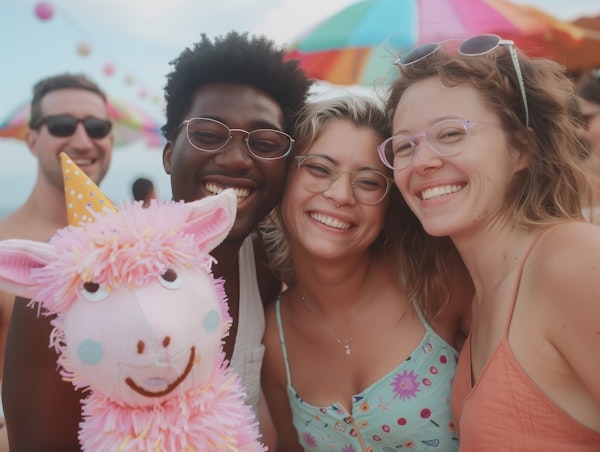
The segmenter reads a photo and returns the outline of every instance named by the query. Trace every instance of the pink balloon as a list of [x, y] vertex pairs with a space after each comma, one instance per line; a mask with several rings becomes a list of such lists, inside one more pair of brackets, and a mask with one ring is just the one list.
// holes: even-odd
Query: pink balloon
[[35, 13], [37, 17], [41, 20], [45, 21], [51, 19], [54, 13], [52, 5], [48, 2], [39, 2], [35, 7]]
[[113, 64], [111, 63], [106, 63], [103, 67], [103, 71], [106, 76], [111, 76], [114, 74], [115, 70], [115, 68]]

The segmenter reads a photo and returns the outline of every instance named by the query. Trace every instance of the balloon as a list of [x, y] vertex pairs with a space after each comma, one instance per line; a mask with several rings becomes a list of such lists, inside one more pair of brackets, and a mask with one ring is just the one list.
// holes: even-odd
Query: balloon
[[89, 55], [91, 51], [91, 49], [90, 45], [86, 42], [82, 41], [77, 46], [77, 52], [80, 56], [85, 57]]
[[127, 75], [125, 78], [125, 84], [128, 85], [132, 85], [134, 82], [134, 77], [130, 75]]
[[53, 8], [51, 4], [47, 2], [39, 2], [35, 7], [35, 13], [37, 17], [41, 20], [46, 21], [51, 19], [54, 13]]
[[106, 63], [103, 67], [103, 71], [105, 75], [110, 76], [111, 76], [114, 74], [115, 70], [114, 65], [110, 63]]
[[147, 97], [148, 93], [146, 89], [140, 89], [138, 95], [139, 93], [139, 97], [143, 99]]

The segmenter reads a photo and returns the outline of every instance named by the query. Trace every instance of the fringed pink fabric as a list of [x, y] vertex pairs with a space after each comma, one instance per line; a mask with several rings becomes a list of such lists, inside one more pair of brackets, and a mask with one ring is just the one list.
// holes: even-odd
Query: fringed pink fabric
[[44, 301], [45, 315], [64, 311], [75, 301], [81, 281], [92, 281], [110, 287], [134, 287], [143, 285], [169, 268], [194, 267], [210, 270], [214, 260], [210, 255], [196, 252], [195, 238], [183, 229], [191, 213], [179, 203], [159, 201], [146, 209], [137, 204], [122, 203], [118, 212], [107, 211], [93, 214], [96, 220], [81, 227], [70, 227], [59, 230], [49, 242], [60, 251], [60, 259], [42, 268], [32, 270], [32, 275], [40, 286], [40, 292], [36, 298]]
[[[109, 292], [118, 288], [136, 288], [150, 285], [168, 269], [197, 269], [212, 281], [216, 291], [205, 295], [212, 298], [196, 300], [196, 296], [183, 300], [197, 303], [218, 301], [220, 309], [219, 324], [205, 326], [199, 318], [197, 328], [206, 327], [213, 336], [208, 345], [191, 333], [188, 347], [211, 347], [217, 344], [216, 333], [220, 336], [222, 345], [231, 325], [223, 279], [214, 279], [211, 268], [215, 260], [201, 241], [217, 235], [207, 230], [224, 228], [223, 218], [207, 218], [185, 204], [155, 202], [147, 210], [136, 204], [121, 204], [118, 213], [109, 211], [94, 215], [96, 221], [81, 227], [70, 227], [60, 230], [48, 243], [57, 249], [57, 259], [44, 266], [31, 268], [29, 283], [38, 286], [38, 294], [34, 298], [45, 315], [54, 314], [50, 344], [58, 354], [58, 366], [63, 378], [89, 394], [82, 402], [83, 421], [80, 426], [79, 439], [83, 449], [90, 452], [117, 451], [163, 452], [220, 451], [261, 452], [267, 450], [259, 441], [260, 436], [254, 412], [245, 402], [245, 393], [239, 378], [228, 366], [222, 349], [209, 354], [210, 360], [192, 364], [203, 366], [202, 378], [209, 376], [203, 386], [190, 370], [186, 381], [161, 398], [148, 398], [148, 408], [145, 401], [137, 405], [130, 400], [118, 402], [116, 394], [105, 389], [113, 383], [110, 371], [118, 360], [98, 361], [111, 343], [100, 333], [88, 339], [86, 335], [73, 335], [73, 325], [82, 325], [66, 318], [67, 310], [79, 307], [78, 315], [94, 322], [96, 318], [86, 308], [92, 306], [78, 295], [84, 282], [93, 282], [102, 285]], [[126, 350], [144, 350], [139, 344], [157, 337], [143, 330]], [[87, 366], [105, 364], [108, 377], [100, 382], [94, 380], [98, 366], [90, 373]], [[95, 354], [78, 353], [80, 343], [93, 344]], [[172, 338], [160, 335], [164, 349]], [[179, 325], [170, 324], [171, 335], [177, 334]], [[143, 302], [134, 298], [138, 310], [143, 311]], [[134, 302], [124, 297], [119, 303]], [[160, 316], [160, 308], [150, 312]], [[124, 353], [123, 364], [131, 356]], [[169, 303], [164, 303], [165, 310], [171, 309]], [[153, 324], [144, 318], [145, 326]], [[197, 331], [194, 324], [188, 331]], [[104, 331], [111, 333], [108, 325]]]
[[249, 424], [248, 419], [255, 418], [252, 409], [243, 403], [245, 396], [239, 377], [224, 364], [216, 369], [208, 385], [154, 407], [146, 409], [136, 409], [119, 406], [103, 397], [92, 394], [83, 401], [83, 421], [80, 425], [79, 439], [84, 451], [100, 452], [105, 451], [141, 452], [226, 451], [253, 452], [266, 451], [266, 447], [256, 440], [259, 436], [257, 423]]

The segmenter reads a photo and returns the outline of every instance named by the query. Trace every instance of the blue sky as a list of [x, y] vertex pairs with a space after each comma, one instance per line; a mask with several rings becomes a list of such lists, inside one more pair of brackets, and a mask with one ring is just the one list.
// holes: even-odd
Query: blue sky
[[[161, 101], [165, 75], [170, 69], [168, 63], [184, 48], [193, 44], [203, 31], [210, 36], [222, 35], [233, 29], [266, 35], [282, 45], [291, 42], [313, 24], [348, 5], [355, 0], [54, 0], [49, 0], [54, 12], [51, 20], [41, 21], [33, 11], [39, 2], [31, 0], [0, 0], [0, 29], [3, 37], [0, 41], [0, 60], [2, 64], [0, 90], [0, 121], [21, 103], [30, 99], [32, 85], [43, 76], [66, 71], [87, 73], [110, 94], [134, 103], [162, 123]], [[119, 201], [128, 197], [130, 184], [139, 175], [151, 176], [157, 182], [160, 196], [167, 199], [170, 194], [168, 179], [162, 172], [160, 149], [148, 149], [139, 143], [116, 148], [111, 169], [102, 186], [112, 200]], [[23, 142], [0, 138], [0, 151], [4, 157], [0, 169], [0, 216], [19, 205], [28, 195], [36, 175], [35, 162]], [[599, 0], [512, 0], [516, 3], [533, 5], [563, 20], [570, 20], [587, 15], [600, 15]], [[77, 53], [77, 46], [81, 43], [89, 44], [91, 51], [86, 58]], [[103, 70], [106, 64], [112, 64], [116, 72], [109, 76]]]

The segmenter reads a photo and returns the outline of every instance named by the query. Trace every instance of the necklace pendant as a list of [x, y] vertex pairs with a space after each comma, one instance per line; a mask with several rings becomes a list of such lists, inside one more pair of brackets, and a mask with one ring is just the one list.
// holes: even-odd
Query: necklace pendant
[[345, 348], [345, 353], [347, 356], [351, 354], [351, 352], [350, 345], [348, 345], [343, 347]]

